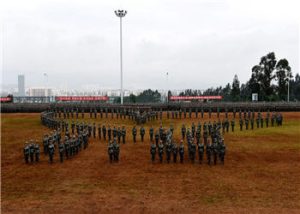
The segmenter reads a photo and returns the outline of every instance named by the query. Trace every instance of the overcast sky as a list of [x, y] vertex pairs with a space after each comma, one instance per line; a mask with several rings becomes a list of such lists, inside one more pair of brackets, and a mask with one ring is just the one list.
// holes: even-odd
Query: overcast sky
[[[26, 87], [41, 86], [45, 84], [46, 80], [44, 73], [48, 74], [48, 85], [55, 87], [64, 87], [80, 89], [88, 87], [115, 88], [120, 88], [119, 27], [119, 20], [114, 13], [114, 9], [125, 8], [128, 12], [123, 21], [123, 47], [124, 85], [126, 89], [165, 88], [176, 89], [190, 88], [201, 89], [223, 85], [232, 81], [234, 74], [237, 74], [242, 84], [250, 78], [252, 67], [259, 62], [261, 56], [274, 51], [277, 59], [286, 58], [290, 63], [293, 73], [299, 72], [299, 5], [296, 0], [269, 1], [255, 0], [152, 0], [145, 1], [137, 0], [84, 0], [79, 1], [53, 0], [1, 0], [0, 11], [2, 22], [1, 36], [2, 56], [2, 84], [17, 84], [17, 74], [25, 74]], [[167, 81], [167, 71], [169, 76]]]

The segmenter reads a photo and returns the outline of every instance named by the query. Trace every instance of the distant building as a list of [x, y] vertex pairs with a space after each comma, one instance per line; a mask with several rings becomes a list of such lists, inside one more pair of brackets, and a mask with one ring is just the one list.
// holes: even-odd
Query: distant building
[[52, 96], [52, 90], [48, 88], [30, 88], [29, 91], [29, 96], [38, 96], [36, 97], [43, 96]]
[[25, 76], [23, 75], [18, 75], [18, 96], [25, 96]]

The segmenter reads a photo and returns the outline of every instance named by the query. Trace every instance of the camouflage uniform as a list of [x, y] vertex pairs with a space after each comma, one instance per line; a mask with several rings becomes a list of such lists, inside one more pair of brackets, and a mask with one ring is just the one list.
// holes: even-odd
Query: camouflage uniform
[[134, 143], [136, 143], [136, 139], [137, 131], [135, 125], [132, 130], [133, 139]]
[[23, 150], [25, 162], [26, 163], [27, 163], [28, 165], [29, 161], [30, 147], [29, 146], [27, 142], [26, 142]]
[[150, 149], [151, 159], [153, 163], [155, 161], [156, 149], [156, 145], [153, 143], [152, 142]]
[[202, 164], [204, 151], [204, 143], [203, 145], [200, 141], [198, 144], [198, 149], [199, 163]]
[[179, 147], [180, 162], [183, 163], [184, 155], [184, 145], [182, 139]]
[[163, 146], [162, 142], [161, 140], [158, 146], [158, 150], [160, 162], [161, 164], [163, 162], [163, 158], [164, 144]]
[[178, 148], [176, 143], [173, 143], [172, 151], [173, 153], [173, 162], [176, 163], [177, 162], [177, 158]]
[[140, 128], [140, 132], [141, 140], [143, 143], [144, 141], [145, 130], [143, 126]]
[[52, 165], [53, 161], [53, 158], [55, 149], [53, 143], [50, 143], [48, 148], [49, 154], [49, 161]]
[[109, 159], [111, 163], [113, 162], [114, 154], [114, 148], [112, 143], [110, 142], [108, 146], [108, 151]]
[[36, 143], [35, 146], [35, 161], [38, 162], [39, 162], [40, 154], [40, 149], [39, 144]]
[[125, 144], [126, 134], [126, 130], [124, 126], [123, 126], [121, 131], [122, 133], [122, 140], [123, 144]]
[[60, 162], [63, 163], [64, 149], [64, 144], [62, 143], [60, 143], [59, 146]]

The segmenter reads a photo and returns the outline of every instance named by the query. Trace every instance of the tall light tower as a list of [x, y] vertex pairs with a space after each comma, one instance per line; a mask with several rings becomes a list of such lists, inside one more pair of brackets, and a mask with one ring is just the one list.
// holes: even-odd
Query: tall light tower
[[127, 11], [125, 10], [116, 10], [115, 12], [116, 16], [120, 18], [120, 64], [121, 80], [121, 104], [123, 104], [123, 73], [122, 56], [122, 19], [127, 13]]

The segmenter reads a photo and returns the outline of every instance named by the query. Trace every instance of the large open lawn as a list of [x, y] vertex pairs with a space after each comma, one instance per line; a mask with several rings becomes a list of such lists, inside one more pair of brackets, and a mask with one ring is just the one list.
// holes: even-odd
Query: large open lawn
[[[227, 148], [225, 165], [210, 166], [198, 163], [192, 164], [186, 158], [184, 164], [151, 163], [150, 156], [148, 130], [150, 124], [157, 128], [161, 122], [155, 121], [146, 124], [146, 142], [133, 144], [131, 135], [132, 121], [117, 119], [85, 119], [94, 122], [115, 125], [124, 124], [127, 128], [127, 143], [121, 146], [120, 163], [109, 164], [107, 150], [107, 143], [98, 139], [91, 139], [89, 147], [71, 159], [60, 164], [56, 153], [54, 164], [50, 165], [47, 157], [41, 154], [41, 163], [25, 165], [23, 157], [23, 143], [31, 138], [41, 141], [43, 135], [50, 130], [40, 124], [40, 114], [1, 114], [1, 207], [3, 213], [154, 213], [300, 213], [300, 112], [283, 113], [285, 122], [282, 127], [273, 127], [250, 130], [240, 132], [237, 125], [234, 133], [226, 133], [224, 137]], [[175, 126], [175, 139], [179, 140], [180, 128], [183, 122], [189, 126], [193, 122], [208, 120], [206, 115], [204, 119], [163, 119], [163, 125], [168, 128], [171, 123]]]

